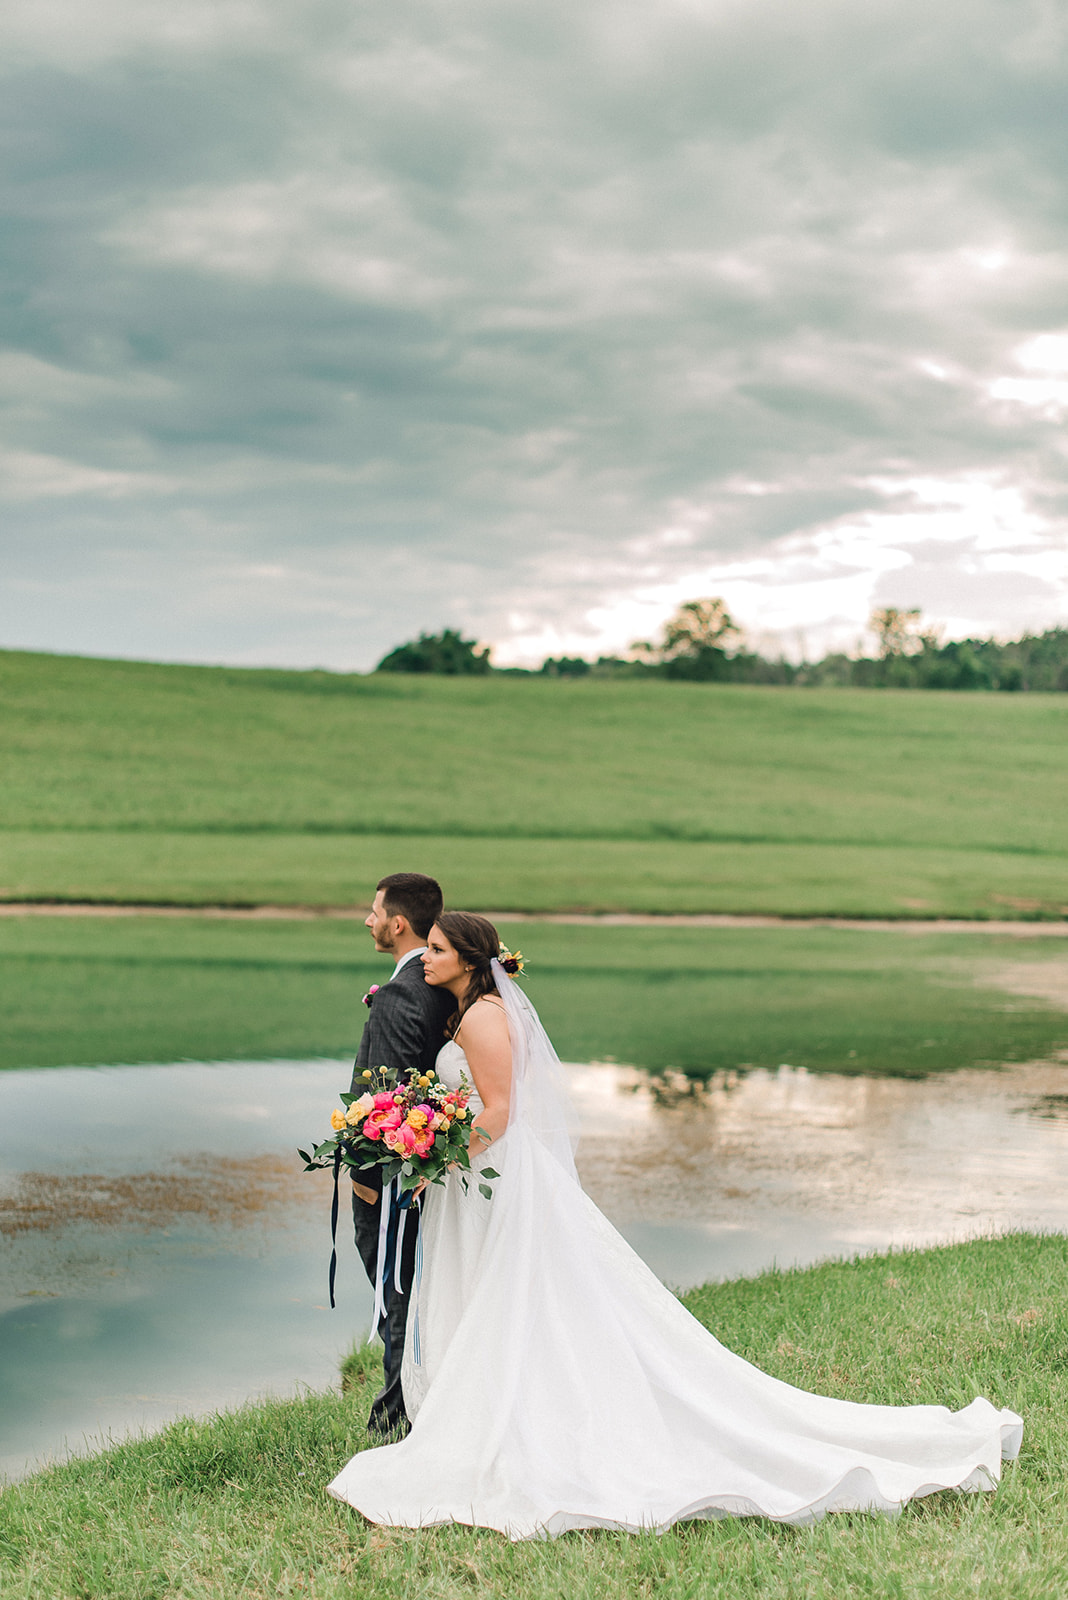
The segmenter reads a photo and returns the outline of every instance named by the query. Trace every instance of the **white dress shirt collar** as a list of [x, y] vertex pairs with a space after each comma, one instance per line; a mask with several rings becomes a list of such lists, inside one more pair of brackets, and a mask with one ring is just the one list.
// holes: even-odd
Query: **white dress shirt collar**
[[419, 957], [427, 948], [425, 945], [409, 951], [397, 961], [393, 973], [388, 981], [392, 981], [400, 972], [403, 967], [414, 958]]

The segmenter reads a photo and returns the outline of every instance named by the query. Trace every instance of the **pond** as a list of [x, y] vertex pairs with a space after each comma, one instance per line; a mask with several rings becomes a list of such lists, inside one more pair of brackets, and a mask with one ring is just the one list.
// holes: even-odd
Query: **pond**
[[[189, 1414], [335, 1382], [340, 1357], [369, 1328], [370, 1292], [346, 1235], [340, 1255], [336, 1311], [327, 1307], [329, 1176], [303, 1173], [293, 1150], [317, 1135], [349, 1069], [342, 1061], [313, 1061], [11, 1071], [0, 1075], [0, 1472], [17, 1477], [32, 1465]], [[719, 1075], [703, 1088], [607, 1064], [569, 1067], [581, 1119], [580, 1169], [589, 1192], [662, 1278], [675, 1286], [893, 1246], [944, 1242], [1008, 1228], [1063, 1229], [1068, 1217], [1068, 1059], [971, 1072], [915, 1080], [811, 1074], [799, 1069]]]

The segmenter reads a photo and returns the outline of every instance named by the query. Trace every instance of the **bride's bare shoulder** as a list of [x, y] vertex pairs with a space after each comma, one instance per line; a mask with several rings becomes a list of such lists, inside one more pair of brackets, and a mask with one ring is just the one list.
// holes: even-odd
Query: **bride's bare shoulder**
[[503, 1003], [497, 996], [482, 996], [469, 1007], [456, 1031], [457, 1039], [462, 1033], [468, 1040], [491, 1036], [500, 1032], [502, 1028], [507, 1032], [507, 1017]]

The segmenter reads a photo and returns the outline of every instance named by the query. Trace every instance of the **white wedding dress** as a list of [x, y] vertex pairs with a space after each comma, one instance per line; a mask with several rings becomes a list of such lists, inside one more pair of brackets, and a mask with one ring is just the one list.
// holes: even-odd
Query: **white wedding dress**
[[[897, 1511], [906, 1501], [942, 1489], [994, 1489], [1002, 1460], [1018, 1454], [1022, 1419], [979, 1398], [956, 1414], [941, 1406], [869, 1406], [813, 1395], [770, 1377], [723, 1347], [669, 1292], [584, 1194], [575, 1175], [559, 1063], [525, 995], [498, 971], [498, 987], [508, 1012], [514, 1057], [510, 1125], [482, 1162], [501, 1172], [489, 1201], [454, 1177], [426, 1192], [422, 1214], [422, 1274], [409, 1311], [402, 1381], [412, 1432], [402, 1441], [357, 1453], [328, 1488], [374, 1522], [411, 1528], [451, 1522], [498, 1529], [513, 1539], [551, 1536], [586, 1527], [662, 1531], [678, 1520], [746, 1514], [799, 1524], [839, 1510]], [[454, 1088], [466, 1063], [460, 1046], [449, 1043], [438, 1056], [438, 1073]]]

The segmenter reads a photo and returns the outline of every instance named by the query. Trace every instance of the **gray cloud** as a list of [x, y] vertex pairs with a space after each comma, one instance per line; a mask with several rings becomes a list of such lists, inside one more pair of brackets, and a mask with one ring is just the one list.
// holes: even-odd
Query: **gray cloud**
[[1053, 5], [879, 3], [592, 5], [409, 1], [366, 9], [266, 0], [173, 9], [147, 1], [16, 3], [9, 14], [2, 101], [5, 142], [0, 442], [4, 567], [0, 636], [11, 644], [171, 657], [365, 666], [416, 628], [460, 624], [509, 653], [621, 646], [687, 595], [715, 584], [756, 635], [790, 644], [802, 627], [813, 647], [853, 640], [874, 602], [919, 602], [956, 629], [1042, 625], [1068, 613], [1061, 415], [1068, 406], [1068, 360], [1036, 377], [1017, 354], [1027, 340], [1065, 327], [1064, 17]]

